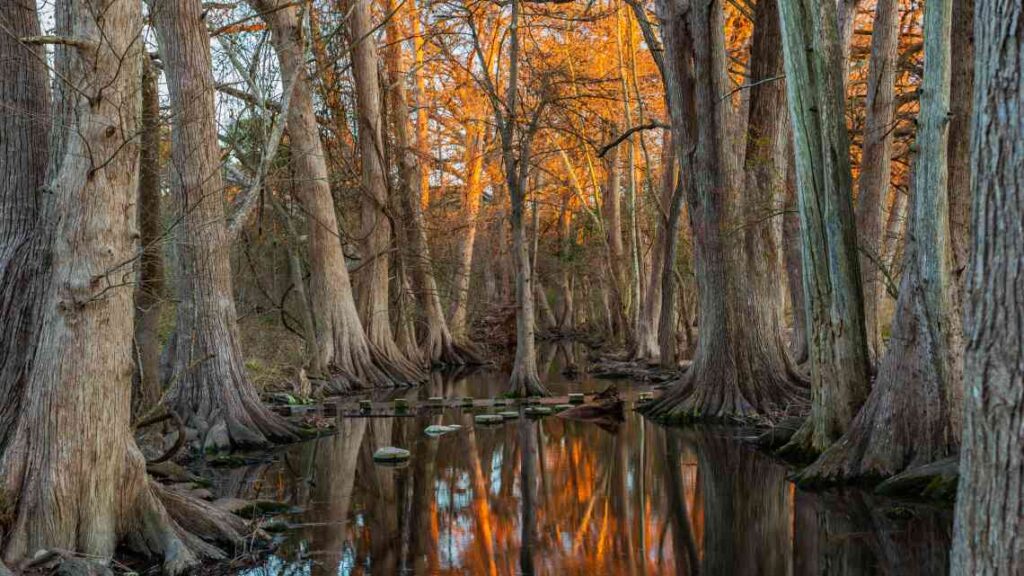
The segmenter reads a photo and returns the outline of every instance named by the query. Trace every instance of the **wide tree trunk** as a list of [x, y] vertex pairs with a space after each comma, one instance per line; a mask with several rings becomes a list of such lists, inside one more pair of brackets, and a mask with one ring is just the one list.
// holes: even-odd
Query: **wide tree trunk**
[[956, 451], [961, 431], [962, 377], [961, 330], [950, 235], [947, 154], [951, 66], [950, 44], [952, 0], [930, 0], [925, 9], [924, 23], [925, 62], [917, 140], [916, 180], [910, 235], [911, 243], [896, 310], [893, 334], [868, 400], [844, 436], [799, 476], [805, 482], [828, 482], [857, 477], [885, 478], [909, 468], [948, 457]]
[[[25, 380], [32, 361], [41, 302], [46, 279], [53, 219], [51, 195], [37, 192], [44, 186], [47, 170], [47, 143], [50, 130], [50, 92], [43, 47], [21, 44], [20, 38], [41, 35], [35, 0], [3, 2], [0, 6], [0, 23], [5, 27], [0, 36], [0, 145], [0, 317], [3, 323], [0, 335], [0, 450], [4, 449], [19, 415]], [[67, 64], [63, 59], [58, 59], [56, 65]]]
[[301, 183], [296, 190], [307, 219], [307, 249], [310, 277], [310, 300], [315, 321], [319, 356], [326, 369], [330, 391], [342, 393], [369, 387], [385, 387], [415, 383], [419, 375], [406, 372], [404, 364], [393, 363], [368, 342], [359, 317], [341, 243], [325, 154], [316, 119], [302, 38], [303, 31], [299, 18], [299, 7], [283, 0], [252, 0], [252, 4], [265, 18], [273, 33], [273, 42], [284, 78], [295, 78], [288, 110], [287, 124], [292, 163], [296, 179]]
[[790, 118], [793, 128], [801, 224], [804, 286], [808, 327], [812, 390], [811, 415], [786, 449], [796, 453], [818, 453], [845, 432], [867, 395], [869, 365], [851, 193], [852, 185], [847, 128], [845, 123], [842, 57], [834, 3], [805, 0], [779, 0]]
[[878, 0], [875, 10], [866, 102], [866, 114], [856, 212], [865, 310], [864, 314], [869, 347], [874, 359], [881, 357], [882, 351], [881, 328], [879, 324], [879, 303], [883, 290], [881, 265], [882, 208], [890, 185], [893, 136], [893, 124], [895, 113], [895, 84], [897, 73], [897, 59], [900, 33], [899, 2], [895, 0]]
[[82, 45], [58, 47], [54, 56], [61, 86], [55, 111], [66, 140], [53, 148], [47, 187], [53, 197], [55, 222], [50, 275], [42, 300], [37, 349], [14, 430], [0, 460], [0, 475], [8, 518], [5, 524], [4, 561], [15, 563], [32, 557], [37, 551], [59, 549], [109, 561], [119, 543], [142, 555], [163, 557], [165, 573], [179, 574], [196, 565], [200, 557], [225, 557], [204, 539], [223, 538], [240, 545], [243, 523], [205, 503], [185, 498], [148, 481], [144, 459], [131, 434], [131, 409], [133, 293], [126, 265], [136, 254], [135, 206], [138, 183], [141, 49], [137, 36], [142, 28], [141, 4], [130, 0], [57, 2], [54, 10], [58, 36], [76, 39]]
[[[742, 263], [748, 249], [728, 236], [723, 229], [734, 218], [741, 178], [737, 155], [728, 137], [734, 111], [731, 103], [719, 95], [726, 93], [724, 18], [721, 2], [700, 6], [678, 1], [666, 8], [667, 19], [663, 30], [666, 52], [666, 76], [673, 89], [670, 98], [673, 120], [683, 172], [691, 180], [686, 184], [694, 238], [700, 309], [698, 345], [691, 369], [661, 398], [644, 409], [650, 415], [663, 420], [698, 418], [721, 419], [783, 408], [798, 398], [787, 373], [778, 301], [772, 304], [768, 282], [762, 282], [763, 295], [746, 303], [740, 284], [744, 268], [754, 264], [761, 265], [753, 274], [767, 274], [768, 262]], [[749, 322], [749, 306], [767, 306], [756, 313], [767, 319], [754, 329]], [[784, 141], [767, 138], [776, 164], [780, 164]], [[770, 40], [772, 22], [762, 12], [760, 42]], [[770, 118], [757, 118], [765, 131]], [[771, 224], [765, 224], [764, 233], [771, 235]], [[771, 188], [764, 195], [778, 194]], [[765, 73], [771, 66], [757, 68]], [[688, 70], [690, 53], [693, 67]]]
[[164, 276], [160, 187], [161, 167], [160, 149], [161, 131], [157, 70], [146, 56], [143, 61], [142, 85], [141, 152], [137, 213], [141, 253], [135, 295], [134, 341], [136, 362], [133, 380], [132, 413], [137, 415], [155, 407], [161, 399], [160, 359], [161, 349], [159, 327], [164, 297]]
[[469, 350], [458, 345], [450, 332], [445, 318], [435, 277], [428, 243], [421, 200], [421, 188], [423, 184], [421, 165], [425, 160], [417, 155], [412, 136], [412, 128], [405, 86], [406, 68], [402, 44], [404, 36], [399, 26], [400, 18], [395, 0], [389, 0], [388, 8], [395, 16], [388, 19], [385, 27], [388, 46], [386, 55], [390, 92], [389, 102], [398, 156], [400, 189], [398, 193], [406, 241], [403, 254], [411, 273], [412, 288], [420, 317], [419, 355], [432, 366], [477, 364], [481, 361]]
[[627, 271], [624, 266], [626, 262], [625, 250], [622, 236], [621, 183], [620, 155], [617, 146], [608, 152], [604, 161], [606, 178], [602, 191], [601, 209], [609, 259], [608, 265], [611, 276], [608, 283], [611, 287], [609, 291], [612, 322], [612, 341], [622, 342], [630, 339], [632, 327], [627, 319], [626, 298], [628, 287]]
[[388, 195], [380, 88], [378, 73], [380, 60], [375, 42], [368, 0], [345, 0], [341, 2], [344, 12], [349, 14], [348, 27], [353, 76], [355, 81], [362, 180], [362, 228], [364, 268], [360, 276], [359, 307], [363, 324], [370, 343], [381, 357], [410, 377], [418, 380], [422, 378], [422, 370], [407, 358], [397, 346], [392, 332], [389, 305], [389, 278], [392, 244], [391, 239], [392, 223], [387, 213]]
[[230, 244], [225, 222], [220, 155], [218, 144], [209, 37], [200, 0], [176, 0], [150, 3], [151, 17], [156, 31], [170, 98], [172, 119], [171, 179], [178, 214], [176, 236], [179, 283], [177, 318], [172, 355], [168, 404], [188, 425], [199, 430], [205, 448], [265, 446], [269, 441], [290, 441], [298, 438], [289, 423], [263, 405], [247, 373], [240, 347], [229, 252]]
[[973, 192], [971, 261], [968, 274], [966, 327], [965, 390], [966, 404], [951, 574], [995, 575], [1024, 573], [1024, 528], [1019, 504], [1024, 496], [1024, 432], [1020, 424], [1024, 418], [1024, 336], [1021, 321], [1024, 316], [1024, 228], [1024, 148], [1020, 145], [1024, 127], [1024, 29], [1019, 25], [1024, 19], [1022, 3], [999, 0], [975, 0], [975, 86], [973, 106], [974, 130], [972, 137]]

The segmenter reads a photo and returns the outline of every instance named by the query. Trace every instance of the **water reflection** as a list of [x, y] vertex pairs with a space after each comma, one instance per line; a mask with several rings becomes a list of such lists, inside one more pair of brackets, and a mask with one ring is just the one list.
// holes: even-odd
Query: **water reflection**
[[[945, 574], [951, 519], [947, 512], [880, 501], [857, 490], [812, 496], [798, 491], [787, 481], [785, 468], [729, 438], [730, 431], [663, 429], [630, 413], [615, 434], [592, 425], [549, 418], [539, 421], [521, 419], [493, 427], [474, 427], [471, 413], [451, 410], [405, 418], [344, 419], [338, 423], [342, 433], [293, 447], [272, 464], [230, 472], [219, 487], [227, 495], [287, 500], [301, 508], [276, 555], [246, 574], [405, 574], [542, 575], [753, 574]], [[410, 393], [421, 396], [474, 394], [479, 397], [499, 393], [506, 382], [499, 374], [480, 373], [461, 377], [434, 377], [425, 388]], [[414, 454], [407, 468], [389, 468], [372, 464], [372, 452], [385, 444], [406, 447]], [[462, 423], [463, 430], [436, 439], [421, 433], [430, 424]], [[601, 384], [555, 379], [552, 387], [595, 388]]]

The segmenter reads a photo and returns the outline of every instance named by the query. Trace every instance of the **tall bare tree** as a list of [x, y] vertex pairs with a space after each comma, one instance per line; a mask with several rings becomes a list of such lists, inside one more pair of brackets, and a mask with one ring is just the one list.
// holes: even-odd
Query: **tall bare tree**
[[[143, 555], [162, 557], [166, 574], [184, 573], [203, 557], [223, 558], [223, 554], [205, 541], [220, 538], [239, 544], [242, 522], [206, 504], [164, 489], [147, 478], [144, 458], [134, 441], [130, 424], [134, 263], [137, 250], [135, 205], [138, 184], [142, 15], [140, 3], [132, 0], [57, 1], [55, 8], [56, 35], [44, 40], [54, 43], [58, 88], [55, 106], [55, 130], [46, 187], [53, 200], [52, 264], [43, 294], [35, 357], [24, 384], [24, 400], [0, 459], [0, 477], [10, 518], [5, 522], [4, 561], [21, 562], [42, 549], [61, 549], [109, 561], [120, 543]], [[35, 9], [23, 2], [17, 9]]]
[[320, 358], [331, 391], [344, 392], [369, 387], [381, 387], [410, 384], [416, 381], [417, 375], [406, 371], [406, 365], [393, 363], [368, 341], [359, 317], [340, 239], [338, 223], [331, 191], [326, 157], [318, 128], [309, 75], [306, 67], [305, 36], [298, 6], [284, 0], [252, 0], [252, 4], [267, 22], [272, 32], [272, 41], [278, 57], [282, 77], [295, 79], [287, 112], [290, 158], [299, 185], [295, 187], [307, 221], [307, 254], [309, 261], [311, 306]]
[[812, 394], [811, 416], [785, 449], [802, 453], [823, 451], [845, 431], [867, 396], [869, 366], [852, 201], [852, 183], [844, 109], [844, 69], [835, 3], [806, 0], [779, 0], [789, 109], [793, 132], [802, 242], [803, 278], [807, 315]]
[[169, 405], [191, 426], [199, 430], [206, 448], [261, 446], [271, 441], [296, 440], [296, 434], [287, 422], [264, 406], [247, 374], [240, 347], [229, 255], [230, 243], [225, 224], [223, 188], [214, 103], [214, 90], [209, 37], [200, 0], [174, 0], [150, 3], [151, 17], [156, 31], [169, 92], [173, 122], [170, 173], [177, 214], [176, 242], [179, 271], [177, 319], [171, 354]]
[[932, 0], [925, 6], [925, 64], [917, 138], [919, 151], [916, 163], [910, 241], [895, 314], [893, 333], [869, 398], [844, 436], [831, 446], [812, 466], [800, 473], [806, 482], [842, 480], [853, 477], [887, 477], [912, 466], [925, 464], [955, 454], [961, 433], [962, 377], [961, 329], [950, 232], [947, 153], [949, 130], [951, 62], [951, 22], [952, 4], [950, 0]]
[[421, 370], [398, 348], [392, 331], [389, 304], [389, 265], [391, 261], [393, 221], [388, 209], [388, 184], [385, 169], [384, 118], [382, 113], [379, 74], [380, 60], [373, 33], [369, 0], [345, 0], [342, 4], [348, 16], [348, 28], [359, 123], [359, 145], [362, 173], [362, 231], [360, 237], [364, 239], [363, 255], [365, 262], [360, 276], [358, 297], [361, 315], [370, 343], [381, 357], [410, 377], [418, 380], [422, 378]]

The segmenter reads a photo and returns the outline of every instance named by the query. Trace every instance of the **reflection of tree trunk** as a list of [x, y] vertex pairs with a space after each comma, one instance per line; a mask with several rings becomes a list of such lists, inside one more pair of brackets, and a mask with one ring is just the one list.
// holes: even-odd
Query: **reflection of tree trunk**
[[680, 468], [682, 461], [678, 447], [678, 440], [674, 431], [667, 430], [662, 433], [664, 441], [661, 462], [666, 474], [666, 489], [668, 493], [669, 522], [673, 539], [673, 555], [676, 560], [676, 573], [681, 576], [699, 575], [700, 568], [697, 548], [685, 499], [683, 482]]
[[478, 447], [476, 442], [475, 427], [470, 426], [463, 435], [465, 439], [465, 450], [470, 461], [473, 504], [475, 515], [474, 523], [476, 530], [475, 540], [482, 549], [481, 554], [486, 561], [487, 573], [493, 576], [498, 572], [495, 560], [494, 541], [494, 532], [491, 524], [492, 514], [488, 499], [487, 485], [485, 480]]
[[703, 568], [707, 574], [787, 574], [791, 567], [789, 554], [779, 554], [788, 544], [791, 516], [790, 488], [785, 476], [785, 469], [739, 446], [731, 445], [732, 439], [706, 434], [698, 438], [697, 449], [700, 468], [704, 477], [703, 486], [706, 525]]
[[[317, 441], [312, 457], [316, 459], [311, 463], [314, 468], [310, 526], [306, 535], [312, 550], [328, 551], [339, 556], [330, 558], [328, 563], [315, 563], [314, 576], [325, 576], [338, 573], [344, 546], [350, 534], [348, 530], [348, 518], [357, 468], [360, 464], [359, 458], [368, 420], [363, 418], [346, 418], [338, 416], [337, 434]], [[324, 529], [325, 524], [331, 528]]]
[[521, 472], [520, 484], [521, 488], [522, 529], [520, 547], [520, 566], [522, 573], [526, 576], [531, 576], [535, 574], [534, 549], [536, 545], [537, 472], [537, 462], [538, 452], [536, 423], [524, 418], [519, 421], [520, 468]]

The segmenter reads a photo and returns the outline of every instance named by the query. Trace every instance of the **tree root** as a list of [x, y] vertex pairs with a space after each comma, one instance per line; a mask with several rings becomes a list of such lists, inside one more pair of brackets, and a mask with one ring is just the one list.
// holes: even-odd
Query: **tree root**
[[510, 378], [510, 385], [509, 396], [515, 398], [521, 398], [539, 396], [550, 396], [550, 393], [542, 383], [536, 374], [528, 374], [523, 371], [515, 368]]

